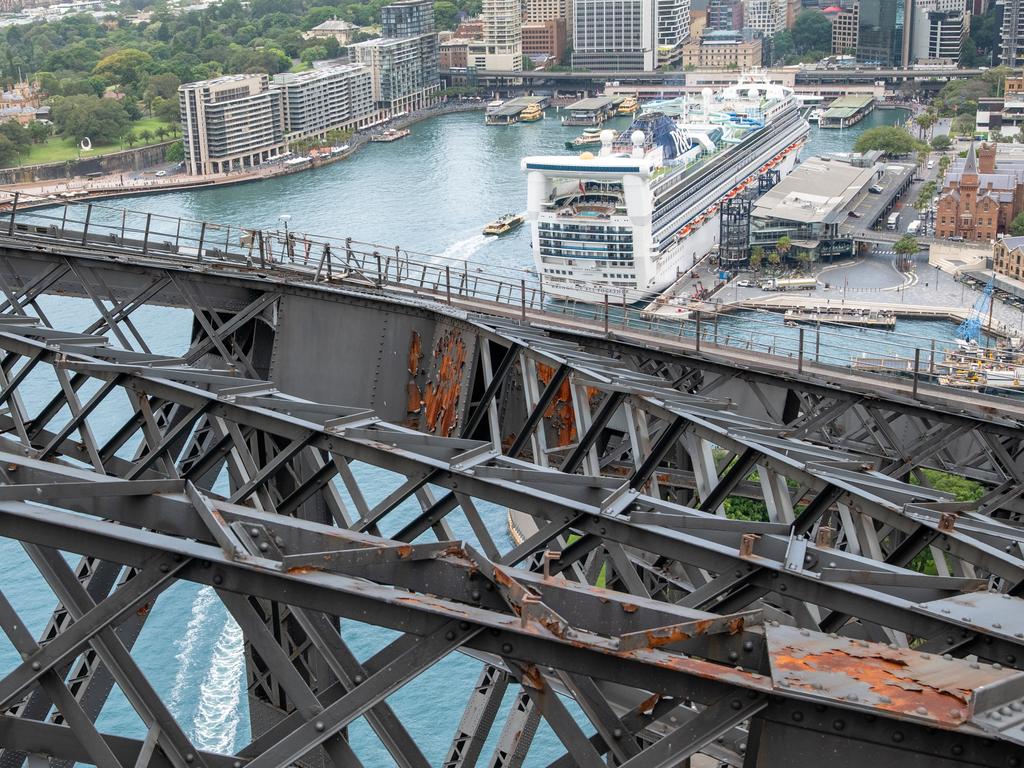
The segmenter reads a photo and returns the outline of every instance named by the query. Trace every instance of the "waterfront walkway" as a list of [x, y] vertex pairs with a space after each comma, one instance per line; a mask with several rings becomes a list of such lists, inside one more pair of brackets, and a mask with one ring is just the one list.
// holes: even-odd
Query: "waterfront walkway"
[[159, 177], [150, 172], [115, 173], [92, 178], [76, 177], [64, 180], [51, 180], [6, 186], [0, 189], [0, 207], [5, 207], [17, 191], [22, 197], [19, 207], [44, 204], [50, 201], [69, 199], [80, 201], [181, 191], [248, 183], [318, 168], [350, 157], [376, 134], [388, 128], [402, 129], [428, 118], [440, 115], [482, 110], [485, 104], [475, 100], [443, 101], [430, 107], [355, 133], [346, 141], [348, 148], [344, 152], [299, 166], [289, 166], [279, 162], [222, 174], [191, 175], [183, 173], [172, 173]]

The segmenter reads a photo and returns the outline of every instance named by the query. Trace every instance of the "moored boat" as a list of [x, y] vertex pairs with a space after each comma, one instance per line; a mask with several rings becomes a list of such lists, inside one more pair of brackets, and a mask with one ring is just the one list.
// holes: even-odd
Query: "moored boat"
[[638, 112], [640, 108], [639, 104], [636, 98], [632, 96], [627, 96], [619, 105], [616, 112], [620, 115], [632, 116]]
[[543, 119], [544, 115], [543, 111], [538, 104], [534, 103], [526, 107], [520, 114], [519, 119], [523, 122], [535, 122]]

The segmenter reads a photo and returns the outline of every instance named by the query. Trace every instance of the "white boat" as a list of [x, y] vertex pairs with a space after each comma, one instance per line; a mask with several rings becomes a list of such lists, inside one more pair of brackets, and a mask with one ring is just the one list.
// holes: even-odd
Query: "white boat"
[[528, 177], [527, 210], [536, 267], [550, 295], [600, 303], [607, 293], [633, 302], [650, 301], [719, 242], [719, 205], [757, 183], [760, 175], [776, 169], [782, 177], [791, 171], [809, 128], [791, 88], [743, 77], [717, 95], [705, 88], [699, 100], [680, 99], [649, 105], [625, 132], [602, 131], [600, 151], [571, 155], [524, 157], [520, 166]]

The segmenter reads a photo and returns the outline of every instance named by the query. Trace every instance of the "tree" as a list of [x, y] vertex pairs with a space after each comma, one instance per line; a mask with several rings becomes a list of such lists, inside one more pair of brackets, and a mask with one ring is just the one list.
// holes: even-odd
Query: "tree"
[[183, 161], [184, 157], [184, 147], [182, 142], [176, 142], [168, 147], [165, 153], [165, 161], [170, 163]]
[[127, 86], [137, 85], [153, 63], [153, 59], [149, 54], [134, 48], [124, 48], [105, 57], [96, 64], [93, 70], [93, 74], [102, 79], [108, 84], [119, 84]]
[[948, 135], [942, 134], [944, 135], [938, 135], [933, 137], [930, 142], [932, 148], [937, 151], [944, 151], [948, 149], [952, 142]]
[[1009, 229], [1011, 235], [1016, 236], [1020, 236], [1024, 235], [1024, 211], [1015, 216], [1011, 222]]
[[909, 154], [917, 149], [919, 144], [905, 129], [894, 126], [878, 126], [864, 131], [858, 138], [854, 146], [855, 151], [862, 153], [878, 149], [888, 155], [896, 156]]
[[131, 148], [137, 140], [135, 134], [130, 130], [123, 135], [121, 139], [122, 143], [126, 145]]
[[49, 126], [42, 122], [35, 121], [29, 124], [26, 129], [32, 143], [43, 144], [50, 135], [50, 130]]
[[436, 0], [434, 4], [434, 11], [435, 23], [438, 28], [442, 30], [449, 30], [453, 29], [457, 26], [459, 17], [456, 5], [448, 0]]
[[19, 154], [14, 144], [4, 136], [0, 135], [0, 167], [13, 167], [17, 162]]
[[812, 51], [829, 51], [831, 47], [832, 32], [831, 30], [832, 24], [822, 12], [817, 10], [805, 10], [796, 17], [791, 32], [794, 46], [797, 53], [806, 53]]
[[103, 99], [93, 96], [72, 96], [55, 99], [52, 109], [52, 118], [57, 131], [63, 136], [77, 142], [88, 136], [94, 144], [114, 143], [124, 135], [130, 124], [127, 112], [119, 102], [109, 99]]
[[905, 258], [915, 255], [920, 249], [918, 242], [911, 235], [905, 235], [897, 241], [893, 247], [895, 253]]
[[17, 121], [8, 121], [0, 124], [0, 135], [4, 136], [13, 146], [17, 154], [22, 154], [29, 149], [31, 142], [28, 132]]
[[[788, 235], [784, 235], [777, 239], [775, 251], [777, 255], [781, 258], [786, 256], [792, 248], [792, 243], [791, 239]], [[780, 262], [772, 262], [774, 265]]]
[[314, 45], [303, 50], [300, 55], [300, 60], [306, 65], [311, 66], [314, 61], [327, 59], [327, 50], [325, 46], [319, 45]]
[[919, 139], [924, 139], [926, 133], [928, 133], [938, 120], [937, 116], [928, 110], [914, 117], [914, 121], [917, 125], [919, 130]]
[[974, 114], [959, 115], [952, 120], [950, 132], [959, 136], [972, 136], [975, 131], [975, 118]]
[[157, 97], [153, 99], [152, 112], [153, 116], [167, 123], [174, 123], [178, 121], [180, 114], [180, 107], [177, 100], [166, 99], [161, 97]]
[[164, 126], [158, 126], [155, 130], [155, 135], [158, 140], [162, 141], [166, 136], [168, 132], [167, 128]]
[[814, 260], [814, 252], [807, 249], [800, 249], [797, 254], [797, 259], [803, 269], [807, 269]]
[[760, 270], [764, 256], [764, 249], [760, 246], [756, 246], [751, 249], [749, 261], [750, 267], [755, 270]]
[[779, 266], [781, 262], [781, 255], [777, 250], [769, 251], [766, 257], [768, 262], [773, 268]]
[[149, 129], [145, 129], [137, 136], [143, 144], [147, 144], [152, 142], [154, 138], [154, 134]]
[[932, 180], [924, 183], [920, 189], [918, 197], [914, 207], [919, 210], [924, 210], [928, 208], [934, 195], [937, 190], [937, 186], [936, 181]]

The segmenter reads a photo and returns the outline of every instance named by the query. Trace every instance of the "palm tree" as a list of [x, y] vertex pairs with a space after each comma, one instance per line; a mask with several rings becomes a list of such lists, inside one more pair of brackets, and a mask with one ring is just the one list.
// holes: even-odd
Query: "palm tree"
[[155, 133], [158, 140], [162, 141], [167, 135], [168, 131], [166, 127], [161, 125], [156, 128]]
[[788, 254], [792, 247], [792, 239], [787, 235], [783, 235], [776, 241], [776, 251], [781, 257], [785, 257]]
[[148, 144], [152, 142], [154, 135], [150, 130], [146, 129], [140, 132], [139, 137], [143, 144]]
[[750, 267], [755, 270], [759, 270], [762, 264], [764, 257], [764, 249], [760, 246], [756, 246], [751, 249], [749, 261]]
[[930, 134], [931, 129], [937, 121], [937, 116], [933, 113], [929, 111], [925, 111], [914, 118], [914, 122], [917, 124], [919, 131], [919, 138], [924, 139], [926, 131], [930, 137]]
[[904, 267], [904, 272], [908, 260], [919, 251], [919, 244], [911, 235], [905, 235], [897, 241], [893, 247], [896, 254], [900, 256]]
[[123, 142], [130, 148], [135, 144], [136, 138], [135, 134], [131, 131], [128, 131], [123, 138]]

